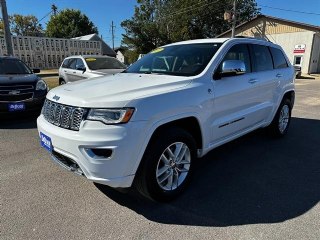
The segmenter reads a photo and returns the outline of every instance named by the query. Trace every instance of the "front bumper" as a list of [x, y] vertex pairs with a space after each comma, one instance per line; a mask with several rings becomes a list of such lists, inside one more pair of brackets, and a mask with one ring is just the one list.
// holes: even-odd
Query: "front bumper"
[[46, 97], [46, 95], [41, 96], [36, 98], [31, 99], [33, 100], [22, 101], [25, 105], [25, 110], [20, 112], [10, 112], [8, 109], [8, 104], [11, 102], [0, 102], [0, 114], [12, 114], [30, 112], [40, 112]]
[[[37, 120], [38, 130], [51, 138], [53, 151], [51, 155], [54, 161], [66, 169], [74, 172], [80, 175], [82, 174], [91, 181], [117, 188], [131, 187], [138, 166], [144, 151], [143, 147], [144, 137], [139, 137], [143, 132], [145, 128], [145, 122], [131, 122], [126, 124], [114, 125], [106, 125], [100, 122], [94, 121], [82, 121], [79, 131], [74, 131], [58, 127], [46, 121], [41, 114]], [[105, 149], [112, 150], [112, 154], [108, 157], [103, 157], [93, 154], [92, 149]], [[70, 163], [68, 165], [57, 156], [64, 158]]]

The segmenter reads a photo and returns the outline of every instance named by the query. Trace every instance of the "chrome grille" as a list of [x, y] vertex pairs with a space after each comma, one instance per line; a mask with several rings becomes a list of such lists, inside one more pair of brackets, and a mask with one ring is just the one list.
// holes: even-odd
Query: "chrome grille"
[[86, 109], [82, 108], [75, 107], [63, 105], [63, 104], [56, 103], [46, 99], [43, 107], [42, 114], [43, 114], [45, 119], [52, 124], [63, 128], [70, 129], [75, 131], [79, 131], [80, 125], [87, 111]]
[[34, 91], [34, 87], [31, 85], [10, 85], [8, 86], [0, 85], [0, 102], [16, 102], [32, 100], [33, 99]]

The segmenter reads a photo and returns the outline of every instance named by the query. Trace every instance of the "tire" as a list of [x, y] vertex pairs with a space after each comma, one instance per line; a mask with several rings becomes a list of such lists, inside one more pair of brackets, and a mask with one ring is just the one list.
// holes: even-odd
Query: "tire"
[[63, 85], [66, 84], [65, 80], [61, 79], [59, 82], [59, 85]]
[[[185, 130], [178, 128], [170, 128], [164, 131], [163, 131], [153, 139], [148, 146], [136, 175], [135, 184], [136, 189], [144, 196], [155, 201], [165, 202], [173, 200], [185, 190], [190, 181], [192, 173], [194, 162], [196, 158], [196, 145], [192, 136]], [[170, 156], [171, 152], [174, 154]]]
[[289, 99], [284, 99], [281, 103], [274, 118], [272, 122], [269, 126], [268, 129], [271, 135], [275, 137], [282, 137], [287, 134], [288, 130], [291, 120], [291, 115], [292, 107], [291, 103]]

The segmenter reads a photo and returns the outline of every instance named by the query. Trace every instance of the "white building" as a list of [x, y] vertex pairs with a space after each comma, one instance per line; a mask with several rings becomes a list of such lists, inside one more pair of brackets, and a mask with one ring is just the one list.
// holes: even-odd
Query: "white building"
[[[18, 36], [12, 36], [12, 40], [13, 50], [14, 56], [22, 60], [28, 64], [31, 68], [50, 69], [55, 68], [59, 68], [64, 58], [69, 56], [76, 55], [107, 55], [115, 57], [116, 54], [109, 48], [112, 51], [103, 51], [103, 45], [106, 45], [99, 37], [94, 40], [72, 39], [52, 38], [40, 37]], [[5, 41], [3, 37], [0, 37], [0, 55], [7, 55], [7, 51]]]
[[118, 48], [115, 48], [114, 50], [116, 53], [116, 57], [120, 62], [125, 63], [125, 57], [123, 53], [123, 48], [122, 50], [119, 46]]
[[[275, 43], [279, 45], [283, 48], [293, 65], [301, 67], [301, 73], [320, 73], [320, 26], [315, 26], [303, 23], [262, 15], [258, 15], [258, 16], [247, 22], [241, 24], [236, 27], [236, 36], [240, 36], [262, 38]], [[217, 37], [231, 37], [231, 30], [221, 34]]]

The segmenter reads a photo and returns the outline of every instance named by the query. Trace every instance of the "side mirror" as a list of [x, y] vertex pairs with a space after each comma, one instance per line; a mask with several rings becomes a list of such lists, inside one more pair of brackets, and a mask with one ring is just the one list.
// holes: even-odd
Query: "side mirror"
[[221, 70], [220, 75], [224, 76], [226, 75], [231, 76], [244, 74], [246, 72], [246, 68], [244, 62], [240, 60], [226, 60], [222, 63], [222, 67]]
[[32, 69], [33, 73], [40, 73], [40, 69], [33, 69], [33, 71]]

